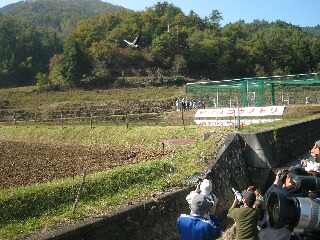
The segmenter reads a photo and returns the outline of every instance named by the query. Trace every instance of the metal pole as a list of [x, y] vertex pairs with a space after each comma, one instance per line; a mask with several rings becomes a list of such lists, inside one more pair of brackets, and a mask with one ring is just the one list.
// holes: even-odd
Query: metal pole
[[186, 84], [186, 102], [188, 98], [188, 84]]
[[217, 88], [217, 92], [216, 105], [217, 109], [219, 105], [219, 93]]
[[274, 84], [271, 84], [270, 87], [270, 91], [271, 101], [271, 105], [274, 106], [275, 104], [274, 88]]
[[249, 82], [247, 78], [247, 91], [246, 102], [247, 100], [246, 106], [249, 107], [249, 95], [248, 97], [249, 89]]

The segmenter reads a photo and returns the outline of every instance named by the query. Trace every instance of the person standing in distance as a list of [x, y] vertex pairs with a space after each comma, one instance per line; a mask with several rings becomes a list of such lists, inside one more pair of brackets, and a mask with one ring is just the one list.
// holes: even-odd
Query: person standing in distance
[[[191, 209], [191, 214], [183, 214], [179, 217], [177, 221], [178, 229], [180, 236], [180, 240], [209, 240], [218, 239], [221, 235], [221, 225], [219, 219], [215, 213], [216, 207], [216, 203], [209, 201], [203, 194], [198, 194], [193, 197], [190, 207]], [[204, 216], [210, 210], [210, 216], [209, 214], [210, 219], [206, 219]]]

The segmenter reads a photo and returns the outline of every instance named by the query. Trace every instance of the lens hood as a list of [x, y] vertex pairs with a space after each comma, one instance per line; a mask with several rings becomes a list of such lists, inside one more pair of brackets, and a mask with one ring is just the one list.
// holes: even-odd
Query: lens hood
[[298, 224], [300, 217], [300, 210], [299, 203], [296, 198], [294, 198], [286, 197], [283, 192], [277, 191], [275, 191], [270, 194], [267, 204], [268, 217], [267, 222], [268, 222], [268, 226], [275, 229], [278, 229], [288, 225], [293, 227], [291, 228], [293, 228]]

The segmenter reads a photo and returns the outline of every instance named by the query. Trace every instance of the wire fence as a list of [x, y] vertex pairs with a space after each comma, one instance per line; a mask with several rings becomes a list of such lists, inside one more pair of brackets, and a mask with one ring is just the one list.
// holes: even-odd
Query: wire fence
[[[173, 121], [169, 119], [162, 118], [160, 113], [127, 114], [126, 113], [115, 115], [104, 115], [92, 112], [85, 112], [80, 115], [76, 116], [73, 114], [69, 114], [61, 112], [59, 113], [49, 115], [38, 113], [28, 113], [28, 114], [14, 113], [10, 116], [11, 115], [1, 116], [0, 119], [0, 124], [7, 126], [17, 126], [15, 127], [24, 126], [61, 126], [62, 128], [69, 125], [73, 125], [90, 126], [92, 129], [94, 126], [109, 125], [123, 125], [127, 126], [132, 125], [183, 125], [182, 121]], [[194, 124], [194, 122], [190, 120], [190, 124]]]

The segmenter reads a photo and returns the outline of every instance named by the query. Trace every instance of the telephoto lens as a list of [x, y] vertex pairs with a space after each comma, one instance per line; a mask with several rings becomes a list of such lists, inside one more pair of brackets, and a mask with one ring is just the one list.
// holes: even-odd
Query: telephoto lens
[[299, 218], [300, 212], [298, 207], [297, 206], [297, 202], [292, 198], [286, 198], [282, 193], [278, 192], [272, 192], [269, 197], [268, 200], [267, 204], [268, 218], [268, 226], [276, 229], [284, 227], [286, 225], [290, 225], [295, 226], [299, 220]]
[[307, 232], [314, 235], [319, 236], [315, 233], [320, 233], [320, 199], [315, 199], [303, 197], [287, 197], [281, 192], [274, 191], [270, 195], [268, 199], [267, 206], [268, 217], [267, 221], [270, 228], [278, 229], [285, 226], [292, 231], [296, 233], [302, 233]]
[[304, 176], [294, 175], [292, 179], [292, 185], [297, 188], [304, 190], [312, 191], [316, 191], [320, 190], [320, 178], [318, 178], [314, 176]]

